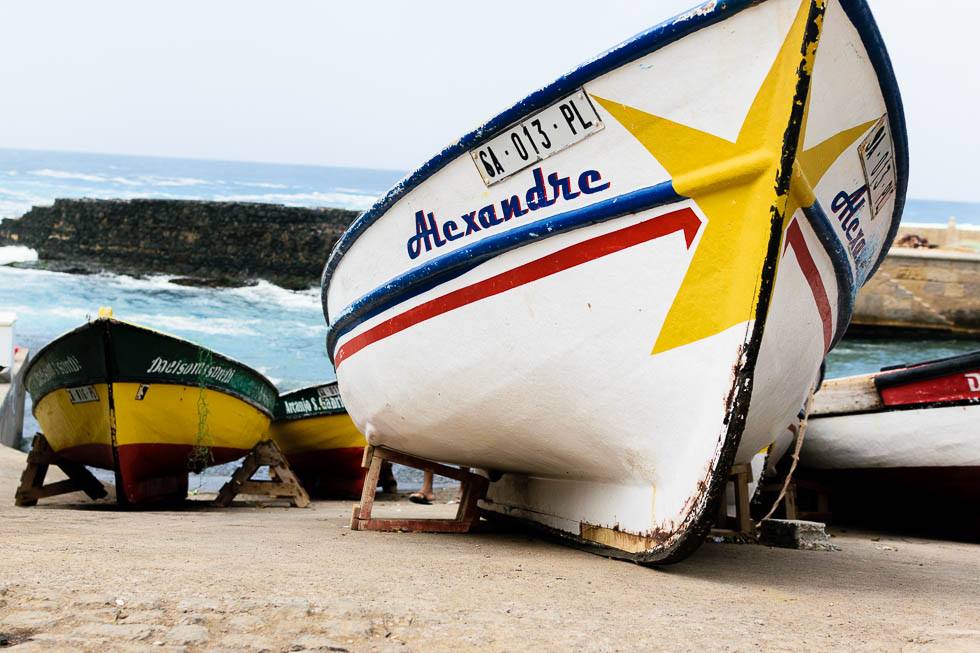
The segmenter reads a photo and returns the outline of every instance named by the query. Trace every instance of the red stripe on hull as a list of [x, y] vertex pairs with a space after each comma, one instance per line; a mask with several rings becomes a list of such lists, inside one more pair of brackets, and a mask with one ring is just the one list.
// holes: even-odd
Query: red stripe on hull
[[[792, 246], [802, 271], [813, 295], [823, 326], [824, 352], [829, 351], [833, 337], [832, 311], [826, 290], [821, 276], [807, 245], [798, 222], [794, 219], [790, 224], [787, 230], [786, 244], [783, 251]], [[842, 288], [837, 292], [843, 292]]]
[[961, 401], [971, 399], [980, 401], [980, 369], [962, 372], [936, 378], [910, 382], [906, 384], [881, 389], [880, 394], [886, 406], [912, 405], [916, 404]]
[[[118, 446], [119, 474], [123, 488], [117, 488], [117, 496], [129, 504], [141, 504], [177, 501], [184, 499], [187, 493], [189, 462], [194, 447], [190, 445], [145, 443]], [[233, 461], [247, 454], [246, 450], [216, 447], [211, 447], [214, 465]]]
[[346, 342], [338, 348], [335, 354], [335, 365], [339, 366], [344, 360], [367, 346], [419, 323], [479, 300], [484, 299], [630, 247], [679, 231], [683, 232], [689, 249], [701, 223], [700, 218], [688, 207], [680, 210], [658, 216], [626, 228], [589, 239], [512, 269], [498, 274], [423, 303], [383, 322]]
[[323, 450], [311, 450], [286, 456], [290, 466], [297, 475], [310, 495], [319, 498], [359, 498], [361, 494], [366, 470], [362, 468], [363, 447]]
[[92, 467], [113, 471], [114, 469], [114, 463], [111, 445], [92, 443], [67, 448], [56, 452], [61, 456], [73, 462]]

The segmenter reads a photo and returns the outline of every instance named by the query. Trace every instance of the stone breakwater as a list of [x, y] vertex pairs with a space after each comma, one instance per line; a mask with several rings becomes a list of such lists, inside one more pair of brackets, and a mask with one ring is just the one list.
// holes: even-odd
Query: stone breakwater
[[109, 271], [130, 274], [173, 274], [191, 277], [184, 282], [214, 285], [236, 285], [262, 278], [287, 288], [306, 288], [318, 283], [324, 262], [337, 239], [358, 214], [353, 210], [323, 208], [316, 209], [252, 203], [145, 199], [123, 200], [58, 199], [50, 207], [35, 207], [19, 219], [0, 221], [0, 245], [23, 245], [37, 250], [41, 266], [73, 272]]

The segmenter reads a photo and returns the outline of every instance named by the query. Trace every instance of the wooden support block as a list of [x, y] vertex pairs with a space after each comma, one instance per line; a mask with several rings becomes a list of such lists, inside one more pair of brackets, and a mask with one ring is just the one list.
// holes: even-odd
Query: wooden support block
[[[230, 480], [222, 487], [214, 501], [218, 506], [229, 507], [237, 494], [268, 496], [278, 498], [289, 498], [293, 507], [307, 507], [310, 502], [309, 496], [296, 476], [292, 471], [278, 446], [271, 439], [257, 443], [243, 461], [242, 465], [237, 469]], [[263, 466], [269, 467], [270, 480], [256, 480], [252, 478], [256, 471]]]
[[744, 535], [753, 535], [754, 529], [750, 513], [750, 507], [749, 484], [752, 479], [751, 465], [745, 464], [734, 465], [731, 471], [736, 503], [736, 521], [738, 531]]
[[[91, 499], [96, 500], [106, 496], [107, 492], [101, 482], [87, 469], [82, 465], [63, 458], [53, 450], [43, 434], [37, 433], [34, 438], [31, 450], [27, 458], [27, 464], [22, 474], [20, 483], [15, 494], [15, 506], [27, 507], [36, 505], [39, 499], [79, 491], [85, 492]], [[62, 470], [69, 479], [44, 486], [44, 481], [50, 465], [55, 465]]]
[[799, 519], [796, 500], [797, 499], [796, 492], [797, 487], [795, 482], [790, 482], [786, 487], [783, 500], [786, 520], [797, 520]]
[[728, 490], [727, 483], [719, 499], [718, 513], [712, 535], [719, 536], [729, 536], [733, 534], [744, 536], [753, 536], [755, 531], [750, 512], [750, 499], [748, 486], [752, 479], [751, 465], [747, 463], [732, 465], [729, 475], [729, 481], [733, 485], [735, 501], [735, 518], [731, 518], [728, 514], [727, 494]]
[[[488, 479], [478, 474], [380, 447], [370, 447], [365, 450], [363, 461], [368, 470], [364, 484], [360, 503], [353, 505], [350, 529], [357, 530], [420, 532], [443, 533], [467, 533], [479, 518], [478, 501], [485, 497], [489, 483]], [[461, 499], [454, 519], [387, 519], [373, 518], [372, 513], [377, 486], [382, 466], [385, 462], [397, 463], [457, 480], [461, 482]]]

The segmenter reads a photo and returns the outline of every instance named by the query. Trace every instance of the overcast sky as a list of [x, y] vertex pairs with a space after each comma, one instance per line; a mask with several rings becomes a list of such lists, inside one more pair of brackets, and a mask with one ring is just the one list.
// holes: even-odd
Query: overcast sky
[[[404, 169], [418, 165], [448, 143], [519, 98], [616, 43], [696, 3], [692, 0], [606, 0], [602, 2], [503, 0], [481, 5], [466, 1], [156, 0], [5, 0], [0, 7], [0, 147], [48, 149]], [[975, 128], [980, 77], [971, 58], [980, 17], [980, 3], [975, 0], [870, 0], [897, 70], [909, 124], [912, 168], [911, 197], [980, 201], [980, 132]]]

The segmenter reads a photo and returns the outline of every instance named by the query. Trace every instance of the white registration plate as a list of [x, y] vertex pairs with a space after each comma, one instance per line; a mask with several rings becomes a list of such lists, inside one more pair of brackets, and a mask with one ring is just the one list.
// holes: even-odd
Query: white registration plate
[[95, 388], [89, 384], [85, 386], [75, 387], [66, 389], [72, 404], [80, 404], [84, 403], [95, 402], [99, 400], [98, 394]]
[[859, 150], [867, 184], [872, 207], [872, 218], [873, 220], [896, 192], [896, 176], [892, 148], [892, 141], [886, 115], [875, 124], [870, 133], [860, 145]]
[[579, 90], [524, 120], [514, 125], [480, 147], [471, 151], [470, 155], [486, 185], [490, 186], [574, 144], [603, 129], [603, 124], [591, 101], [583, 89]]

